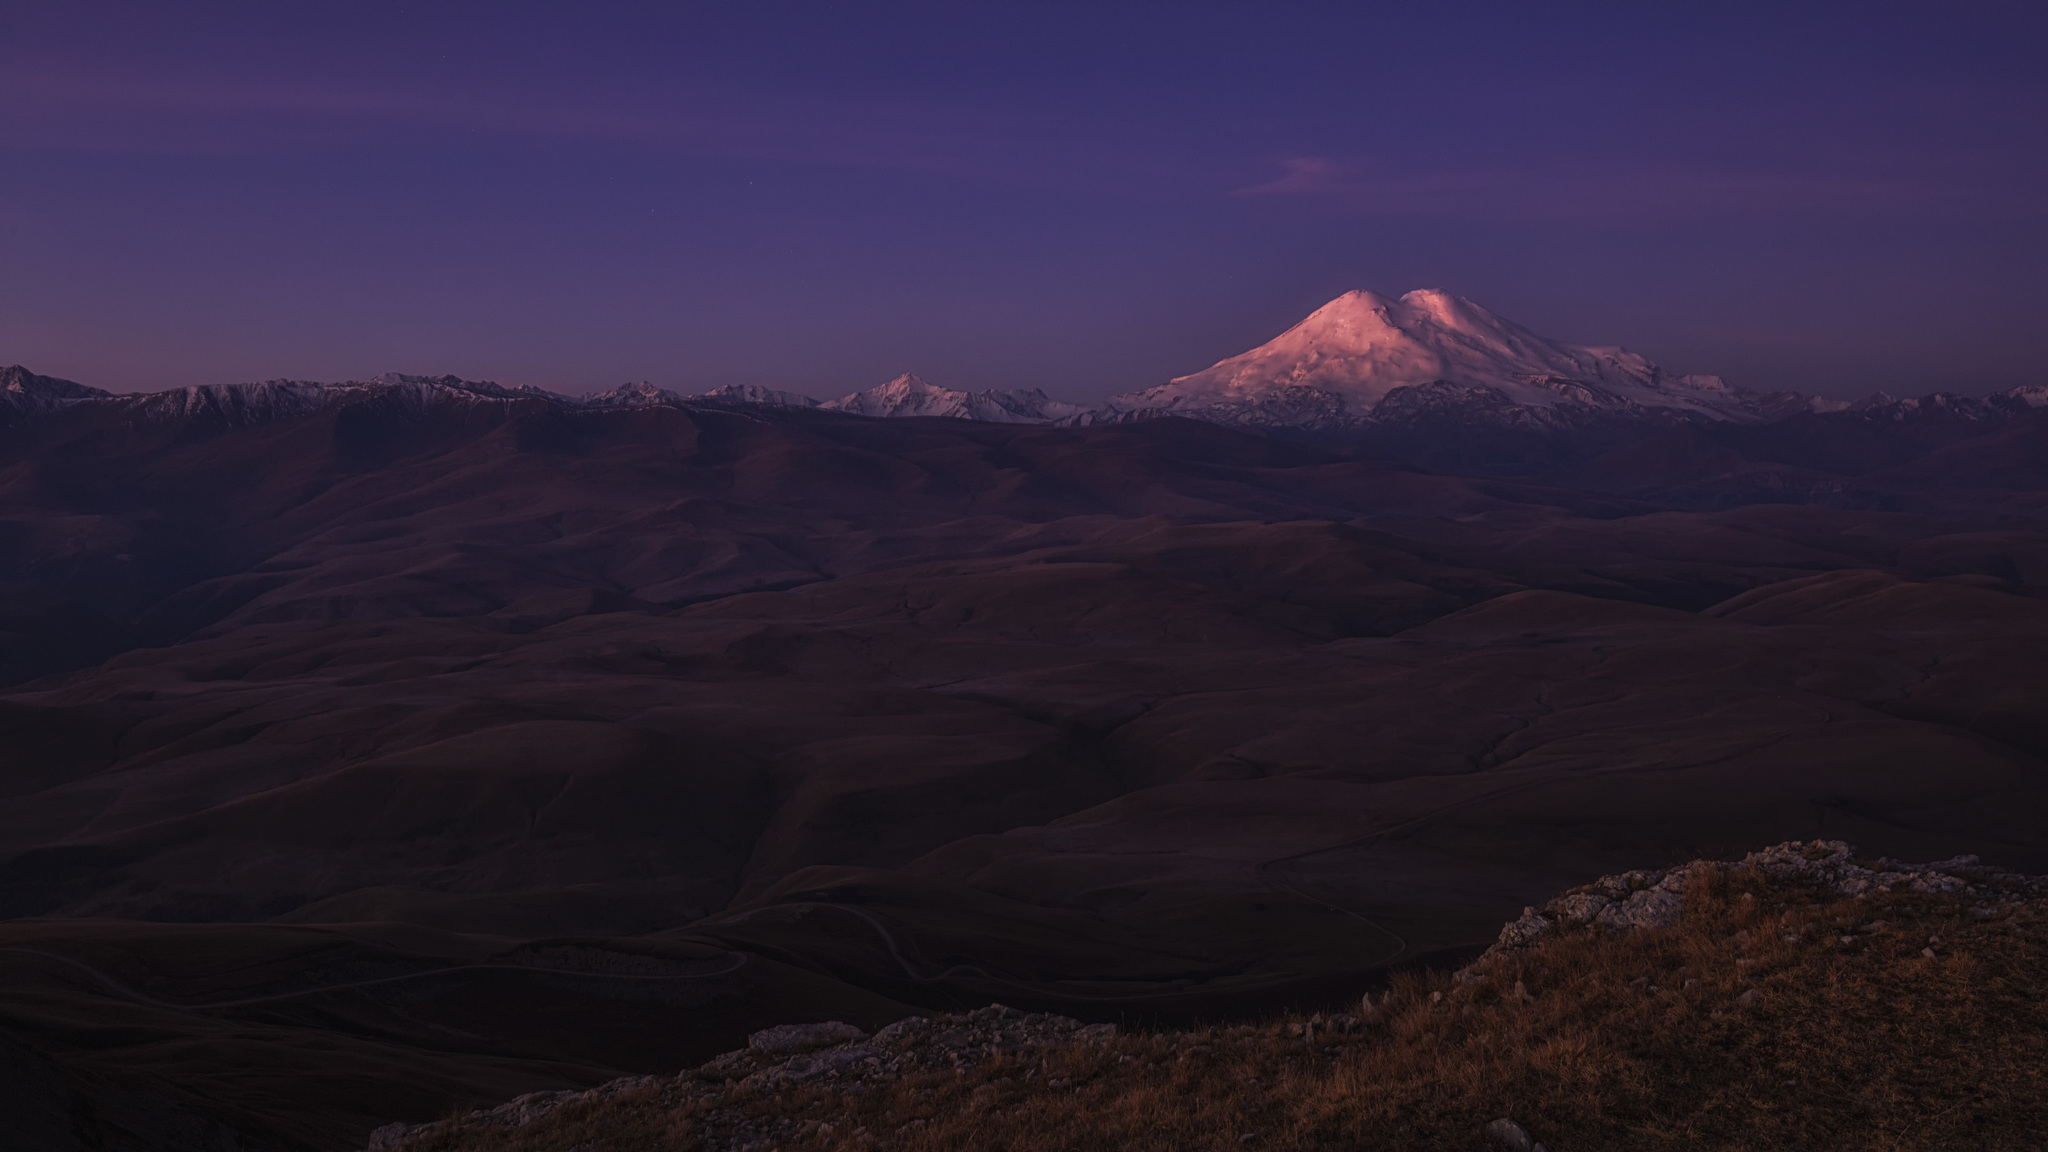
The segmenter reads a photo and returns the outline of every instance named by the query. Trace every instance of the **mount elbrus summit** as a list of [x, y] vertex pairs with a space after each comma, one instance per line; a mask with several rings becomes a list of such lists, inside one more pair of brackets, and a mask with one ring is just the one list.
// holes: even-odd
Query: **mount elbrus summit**
[[687, 398], [639, 384], [580, 399], [441, 376], [327, 385], [282, 381], [122, 396], [12, 368], [0, 383], [0, 1123], [20, 1148], [361, 1148], [371, 1130], [511, 1098], [699, 1064], [770, 1025], [836, 1019], [859, 1027], [1001, 1003], [1088, 1021], [1218, 1020], [1352, 996], [1401, 969], [1469, 961], [1522, 909], [1586, 878], [1823, 837], [1903, 860], [1970, 854], [2039, 874], [2048, 858], [2048, 389], [1838, 403], [1668, 373], [1630, 352], [1552, 342], [1443, 292], [1354, 293], [1253, 352], [1090, 408], [1020, 391], [954, 392], [908, 376], [830, 403], [752, 386]]

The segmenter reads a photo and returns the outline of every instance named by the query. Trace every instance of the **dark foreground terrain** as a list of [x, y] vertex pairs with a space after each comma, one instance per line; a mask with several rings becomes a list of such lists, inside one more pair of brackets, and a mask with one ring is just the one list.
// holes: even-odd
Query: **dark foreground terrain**
[[1330, 1012], [1203, 1029], [1120, 1030], [996, 1005], [937, 1018], [909, 1017], [868, 1036], [840, 1022], [764, 1029], [741, 1048], [678, 1075], [625, 1078], [583, 1093], [539, 1093], [426, 1126], [391, 1126], [372, 1135], [372, 1152], [731, 1152], [743, 1148], [1039, 1151], [1113, 1149], [1523, 1150], [1534, 1140], [1560, 1152], [1726, 1149], [2038, 1149], [2048, 1122], [2048, 882], [1954, 860], [1931, 872], [1885, 860], [1861, 867], [1839, 841], [1768, 848], [1734, 867], [1709, 863], [1609, 877], [1545, 905], [1545, 913], [1508, 927], [1500, 950], [1457, 972], [1398, 976], [1390, 989]]
[[862, 1027], [989, 1004], [1134, 1025], [1251, 1019], [1469, 961], [1516, 911], [1586, 877], [1821, 836], [1910, 860], [1972, 852], [2028, 872], [2048, 872], [2048, 415], [1973, 423], [1802, 418], [1762, 431], [1666, 430], [1596, 452], [1473, 478], [1423, 469], [1379, 450], [1307, 445], [1181, 420], [1060, 429], [713, 406], [573, 411], [540, 399], [413, 386], [285, 413], [195, 396], [179, 410], [78, 404], [0, 425], [0, 944], [0, 1117], [41, 1116], [23, 1148], [355, 1148], [384, 1123], [699, 1063], [771, 1023], [837, 1018]]

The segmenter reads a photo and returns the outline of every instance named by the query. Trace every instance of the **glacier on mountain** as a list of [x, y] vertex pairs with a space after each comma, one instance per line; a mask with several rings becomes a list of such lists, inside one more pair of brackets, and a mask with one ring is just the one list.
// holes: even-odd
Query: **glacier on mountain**
[[1569, 423], [1576, 415], [1607, 413], [1746, 422], [1771, 418], [1773, 408], [1795, 407], [1808, 398], [1748, 392], [1711, 375], [1675, 375], [1621, 347], [1586, 347], [1549, 340], [1462, 297], [1426, 288], [1394, 298], [1359, 289], [1340, 295], [1270, 342], [1193, 374], [1113, 398], [1103, 407], [1117, 413], [1181, 414], [1224, 422], [1288, 426], [1334, 426], [1450, 416], [1511, 425]]

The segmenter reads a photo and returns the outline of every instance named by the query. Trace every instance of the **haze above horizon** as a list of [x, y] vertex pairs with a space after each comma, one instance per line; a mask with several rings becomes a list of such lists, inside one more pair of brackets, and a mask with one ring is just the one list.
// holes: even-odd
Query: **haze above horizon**
[[1344, 290], [1443, 287], [1561, 341], [1626, 347], [1676, 371], [1715, 373], [1745, 387], [1827, 394], [1981, 392], [2048, 381], [2042, 266], [2048, 255], [2048, 75], [2036, 58], [2048, 11], [2015, 3], [1673, 13], [1615, 5], [1469, 6], [1456, 12], [1315, 4], [1272, 6], [1049, 6], [970, 13], [939, 5], [720, 5], [649, 14], [538, 5], [78, 4], [0, 14], [0, 361], [122, 392], [275, 377], [341, 380], [399, 369], [586, 392], [641, 378], [685, 392], [746, 383], [834, 397], [909, 371], [956, 389], [1036, 387], [1084, 403], [1188, 374], [1266, 341]]

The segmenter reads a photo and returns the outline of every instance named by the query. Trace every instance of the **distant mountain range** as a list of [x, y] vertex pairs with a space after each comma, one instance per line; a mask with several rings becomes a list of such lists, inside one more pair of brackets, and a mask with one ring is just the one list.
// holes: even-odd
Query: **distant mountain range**
[[950, 418], [999, 423], [1081, 425], [1173, 417], [1318, 435], [1583, 431], [1617, 426], [1762, 424], [1801, 414], [1851, 412], [1876, 420], [1908, 420], [1929, 413], [1970, 420], [1993, 419], [2048, 406], [2048, 386], [2028, 386], [1976, 398], [1944, 393], [1906, 400], [1879, 393], [1857, 402], [1740, 388], [1715, 375], [1675, 375], [1626, 348], [1575, 346], [1541, 336], [1468, 300], [1439, 290], [1416, 290], [1395, 298], [1360, 290], [1339, 296], [1270, 342], [1190, 375], [1114, 397], [1094, 407], [1055, 400], [1039, 389], [963, 391], [905, 374], [869, 389], [824, 402], [798, 393], [745, 384], [688, 396], [640, 381], [584, 397], [459, 379], [386, 373], [368, 381], [333, 384], [281, 380], [120, 395], [15, 368], [0, 370], [0, 420], [15, 420], [81, 404], [122, 406], [141, 418], [210, 418], [235, 425], [287, 417], [372, 397], [412, 409], [530, 400], [582, 408], [626, 408], [656, 405], [768, 405], [882, 418]]

